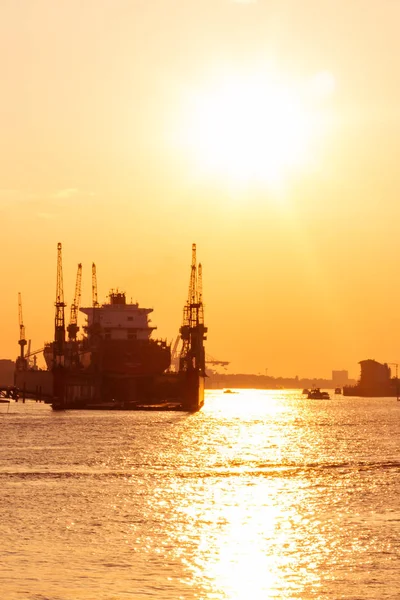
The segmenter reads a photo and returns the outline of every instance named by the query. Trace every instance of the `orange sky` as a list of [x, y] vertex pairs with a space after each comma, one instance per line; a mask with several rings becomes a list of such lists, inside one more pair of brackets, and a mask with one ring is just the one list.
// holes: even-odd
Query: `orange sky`
[[[196, 241], [203, 270], [209, 355], [231, 361], [230, 372], [266, 372], [270, 375], [329, 377], [332, 369], [348, 369], [351, 376], [358, 376], [358, 361], [370, 357], [384, 362], [400, 360], [397, 274], [400, 173], [400, 73], [396, 65], [399, 48], [400, 3], [387, 0], [290, 1], [168, 0], [1, 0], [0, 5], [0, 209], [3, 255], [0, 267], [2, 294], [0, 357], [14, 359], [18, 352], [18, 290], [22, 293], [26, 335], [37, 349], [53, 334], [57, 241], [63, 244], [65, 296], [69, 313], [78, 261], [83, 263], [83, 303], [91, 302], [90, 262], [96, 261], [100, 299], [104, 300], [110, 287], [120, 287], [142, 305], [152, 306], [159, 335], [171, 339], [177, 335], [188, 284], [191, 243]], [[306, 106], [305, 139], [296, 137], [296, 126], [278, 106], [288, 97], [293, 120]], [[286, 151], [308, 146], [297, 162]], [[258, 94], [260, 82], [267, 82], [269, 91]]]

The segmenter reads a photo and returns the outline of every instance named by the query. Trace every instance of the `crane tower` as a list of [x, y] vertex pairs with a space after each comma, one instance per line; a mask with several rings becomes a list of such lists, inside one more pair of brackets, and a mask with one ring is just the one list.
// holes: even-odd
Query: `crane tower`
[[66, 305], [64, 302], [63, 283], [62, 258], [62, 247], [61, 243], [58, 243], [57, 248], [57, 275], [55, 311], [55, 331], [53, 348], [54, 366], [61, 366], [64, 362], [65, 340], [65, 322], [64, 309]]

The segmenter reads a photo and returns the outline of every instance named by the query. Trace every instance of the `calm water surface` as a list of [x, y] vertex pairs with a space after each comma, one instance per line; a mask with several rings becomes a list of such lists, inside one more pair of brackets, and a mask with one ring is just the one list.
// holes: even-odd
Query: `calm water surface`
[[0, 596], [2, 600], [229, 599], [394, 599], [400, 597], [400, 404], [394, 399], [355, 399], [334, 397], [329, 401], [307, 400], [297, 392], [242, 391], [232, 396], [210, 390], [203, 410], [195, 415], [172, 413], [70, 411], [56, 414], [46, 405], [29, 402], [0, 406]]

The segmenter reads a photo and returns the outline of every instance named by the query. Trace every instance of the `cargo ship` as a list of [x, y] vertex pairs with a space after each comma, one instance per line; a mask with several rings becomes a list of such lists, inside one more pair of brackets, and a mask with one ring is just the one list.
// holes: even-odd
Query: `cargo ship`
[[[94, 263], [92, 267], [92, 306], [79, 308], [81, 265], [78, 265], [76, 290], [66, 337], [62, 283], [61, 244], [58, 244], [57, 288], [54, 341], [45, 345], [43, 352], [47, 367], [46, 371], [24, 369], [24, 356], [20, 357], [19, 367], [16, 371], [15, 384], [29, 393], [38, 393], [56, 409], [173, 410], [198, 411], [204, 404], [205, 355], [204, 342], [207, 329], [204, 325], [204, 315], [201, 286], [202, 276], [201, 264], [196, 264], [196, 245], [192, 245], [192, 260], [188, 299], [184, 307], [182, 325], [180, 329], [182, 348], [177, 372], [171, 369], [171, 347], [166, 340], [152, 338], [155, 328], [148, 317], [154, 309], [141, 307], [138, 303], [127, 302], [125, 293], [118, 290], [110, 290], [107, 303], [99, 304], [97, 300], [97, 280]], [[78, 310], [86, 316], [83, 338], [77, 339], [77, 320]]]

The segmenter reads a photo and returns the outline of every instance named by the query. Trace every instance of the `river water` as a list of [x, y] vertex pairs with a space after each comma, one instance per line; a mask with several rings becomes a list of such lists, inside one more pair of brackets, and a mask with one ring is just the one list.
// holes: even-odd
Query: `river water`
[[297, 391], [241, 391], [235, 395], [209, 390], [203, 410], [195, 415], [159, 412], [96, 412], [84, 411], [54, 412], [46, 405], [32, 402], [0, 404], [0, 596], [2, 600], [238, 599], [398, 599], [400, 592], [400, 405], [395, 399], [369, 399], [334, 397], [330, 400], [307, 400]]

